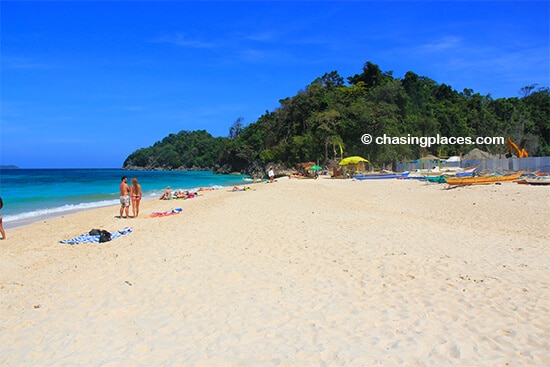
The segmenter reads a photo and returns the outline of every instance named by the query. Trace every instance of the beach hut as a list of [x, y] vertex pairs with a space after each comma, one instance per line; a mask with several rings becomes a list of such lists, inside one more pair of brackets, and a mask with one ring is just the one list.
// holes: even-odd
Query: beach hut
[[483, 151], [478, 148], [475, 148], [463, 156], [463, 160], [477, 160], [492, 159], [497, 158], [497, 157], [487, 152]]

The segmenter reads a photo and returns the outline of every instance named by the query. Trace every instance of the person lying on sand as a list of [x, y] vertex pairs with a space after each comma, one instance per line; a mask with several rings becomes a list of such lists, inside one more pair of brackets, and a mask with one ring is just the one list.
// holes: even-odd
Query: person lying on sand
[[198, 192], [191, 192], [187, 190], [176, 190], [173, 195], [173, 198], [178, 199], [186, 199], [195, 198], [193, 197], [199, 196]]
[[200, 187], [198, 191], [211, 191], [215, 190], [215, 188], [209, 187], [208, 188]]
[[178, 190], [176, 190], [173, 195], [173, 197], [178, 199], [187, 198], [188, 194], [188, 191]]
[[299, 178], [304, 178], [303, 172], [302, 174], [301, 172], [299, 173], [289, 175], [289, 179], [292, 178], [296, 178], [301, 179]]
[[250, 187], [246, 187], [240, 188], [238, 186], [234, 186], [231, 191], [248, 191], [252, 189]]

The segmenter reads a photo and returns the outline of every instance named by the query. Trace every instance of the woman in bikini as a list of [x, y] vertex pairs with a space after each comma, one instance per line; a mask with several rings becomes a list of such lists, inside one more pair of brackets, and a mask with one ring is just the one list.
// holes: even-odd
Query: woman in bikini
[[132, 184], [130, 189], [130, 193], [132, 204], [132, 209], [134, 218], [136, 218], [139, 214], [139, 207], [142, 196], [142, 191], [141, 186], [138, 182], [137, 178], [132, 178]]
[[[7, 239], [5, 231], [3, 227], [2, 221], [2, 217], [0, 214], [0, 232], [2, 236], [2, 240]], [[0, 198], [0, 210], [3, 206], [3, 201], [1, 197]]]

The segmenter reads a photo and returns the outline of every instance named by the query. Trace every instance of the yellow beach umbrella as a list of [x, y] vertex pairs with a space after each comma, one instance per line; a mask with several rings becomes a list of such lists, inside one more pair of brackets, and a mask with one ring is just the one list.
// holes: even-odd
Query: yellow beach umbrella
[[339, 163], [339, 165], [342, 166], [352, 164], [357, 164], [361, 162], [369, 162], [368, 160], [359, 156], [352, 156], [342, 159]]

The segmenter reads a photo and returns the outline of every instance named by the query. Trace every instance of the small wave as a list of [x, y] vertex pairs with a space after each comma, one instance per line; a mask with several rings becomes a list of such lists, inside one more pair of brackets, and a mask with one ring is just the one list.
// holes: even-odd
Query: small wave
[[[82, 210], [90, 209], [119, 204], [118, 198], [116, 199], [104, 200], [75, 204], [68, 204], [56, 207], [38, 209], [21, 213], [4, 215], [3, 218], [4, 223], [13, 224], [17, 225], [17, 222], [25, 222], [38, 220], [44, 218], [56, 216], [76, 212]], [[144, 192], [143, 197], [144, 199], [157, 198], [161, 196], [164, 192], [164, 190], [155, 190]], [[175, 189], [173, 187], [172, 191], [187, 191], [194, 192], [199, 191], [200, 187], [193, 187], [195, 188]], [[217, 185], [212, 185], [207, 187], [217, 190], [222, 189], [229, 186]]]
[[257, 179], [249, 178], [243, 178], [243, 181], [250, 182], [260, 182], [265, 181], [264, 179], [256, 178]]
[[46, 217], [65, 213], [94, 208], [107, 206], [112, 205], [119, 203], [119, 200], [105, 200], [101, 201], [87, 203], [71, 204], [65, 205], [58, 207], [49, 208], [26, 212], [13, 215], [7, 215], [3, 217], [3, 221], [6, 222], [20, 221], [32, 219], [37, 219], [42, 217]]

